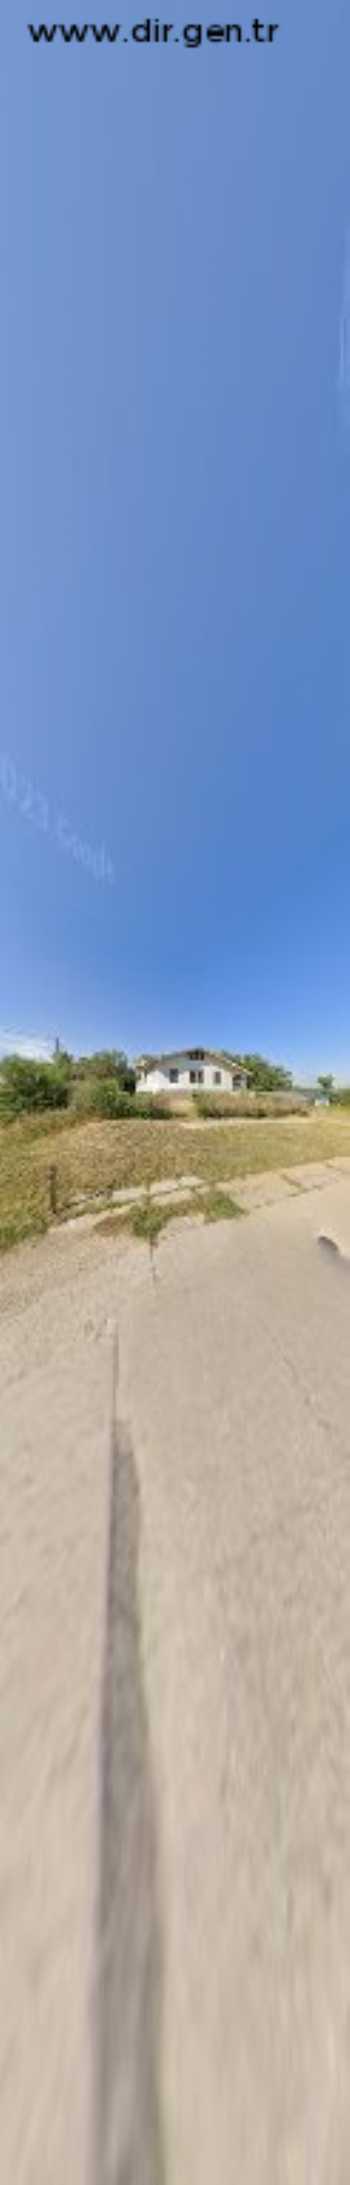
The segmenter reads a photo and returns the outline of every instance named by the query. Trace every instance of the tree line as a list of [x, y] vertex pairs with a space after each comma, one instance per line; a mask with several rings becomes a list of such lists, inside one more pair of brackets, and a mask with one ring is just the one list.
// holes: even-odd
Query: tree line
[[[23, 1112], [41, 1112], [45, 1110], [66, 1109], [84, 1115], [114, 1116], [139, 1113], [144, 1117], [167, 1112], [158, 1099], [143, 1093], [139, 1102], [136, 1090], [136, 1071], [123, 1050], [104, 1050], [76, 1057], [58, 1046], [53, 1062], [44, 1062], [14, 1054], [0, 1061], [0, 1117], [11, 1119]], [[293, 1074], [281, 1065], [273, 1063], [257, 1053], [228, 1056], [227, 1051], [222, 1060], [236, 1062], [247, 1072], [248, 1091], [255, 1093], [293, 1092]], [[324, 1072], [318, 1079], [319, 1092], [328, 1100], [337, 1099], [332, 1075]], [[146, 1059], [150, 1068], [152, 1063], [151, 1055]]]

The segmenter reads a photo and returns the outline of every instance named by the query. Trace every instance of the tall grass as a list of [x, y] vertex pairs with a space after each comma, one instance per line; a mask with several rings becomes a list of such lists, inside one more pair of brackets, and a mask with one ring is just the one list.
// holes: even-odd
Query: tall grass
[[208, 1090], [193, 1095], [193, 1109], [201, 1119], [211, 1119], [222, 1120], [234, 1117], [258, 1119], [284, 1117], [291, 1115], [305, 1115], [312, 1112], [311, 1108], [302, 1096], [292, 1092], [260, 1093], [248, 1092], [235, 1094]]
[[57, 1213], [62, 1219], [80, 1203], [111, 1195], [113, 1190], [183, 1178], [185, 1174], [217, 1186], [246, 1175], [312, 1162], [324, 1162], [340, 1155], [350, 1161], [350, 1111], [333, 1107], [312, 1111], [311, 1115], [286, 1113], [257, 1120], [251, 1115], [238, 1119], [234, 1129], [222, 1119], [215, 1128], [184, 1127], [173, 1119], [157, 1122], [136, 1118], [117, 1121], [92, 1118], [83, 1121], [70, 1113], [26, 1117], [0, 1128], [0, 1241], [7, 1245], [47, 1225], [51, 1218], [51, 1171], [55, 1165]]

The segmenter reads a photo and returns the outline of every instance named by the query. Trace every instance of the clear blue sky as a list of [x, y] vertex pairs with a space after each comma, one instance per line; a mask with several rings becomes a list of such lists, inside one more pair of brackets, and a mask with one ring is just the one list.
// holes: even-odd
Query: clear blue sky
[[[350, 273], [345, 271], [350, 217], [350, 38], [346, 0], [281, 0], [275, 48], [204, 46], [198, 50], [95, 46], [31, 45], [23, 0], [4, 0], [1, 33], [1, 649], [1, 749], [15, 770], [0, 793], [1, 925], [0, 1023], [59, 1035], [72, 1048], [122, 1044], [131, 1052], [188, 1040], [265, 1050], [304, 1071], [329, 1066], [350, 1077], [350, 418], [350, 330]], [[61, 816], [67, 831], [111, 858], [115, 879], [95, 879], [56, 838]], [[48, 802], [25, 813], [26, 782]], [[50, 0], [30, 1], [35, 23]], [[138, 20], [127, 2], [125, 26]]]

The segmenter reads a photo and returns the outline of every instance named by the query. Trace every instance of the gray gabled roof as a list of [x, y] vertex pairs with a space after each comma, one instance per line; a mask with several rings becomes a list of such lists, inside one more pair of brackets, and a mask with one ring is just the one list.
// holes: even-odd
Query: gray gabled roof
[[186, 1045], [179, 1045], [176, 1049], [149, 1057], [141, 1056], [136, 1058], [135, 1065], [136, 1069], [149, 1070], [155, 1067], [168, 1067], [177, 1062], [182, 1055], [187, 1058], [189, 1062], [209, 1062], [219, 1067], [229, 1069], [232, 1074], [246, 1074], [244, 1064], [222, 1052], [201, 1047], [190, 1047]]

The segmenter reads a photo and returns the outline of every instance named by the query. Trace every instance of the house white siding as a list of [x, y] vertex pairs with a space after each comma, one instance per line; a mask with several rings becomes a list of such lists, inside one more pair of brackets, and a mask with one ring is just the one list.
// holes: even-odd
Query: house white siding
[[201, 1061], [182, 1051], [162, 1058], [149, 1069], [143, 1069], [137, 1072], [136, 1085], [137, 1092], [159, 1093], [164, 1092], [179, 1093], [209, 1090], [220, 1092], [230, 1092], [245, 1089], [247, 1080], [245, 1071], [239, 1072], [228, 1064], [207, 1056]]

